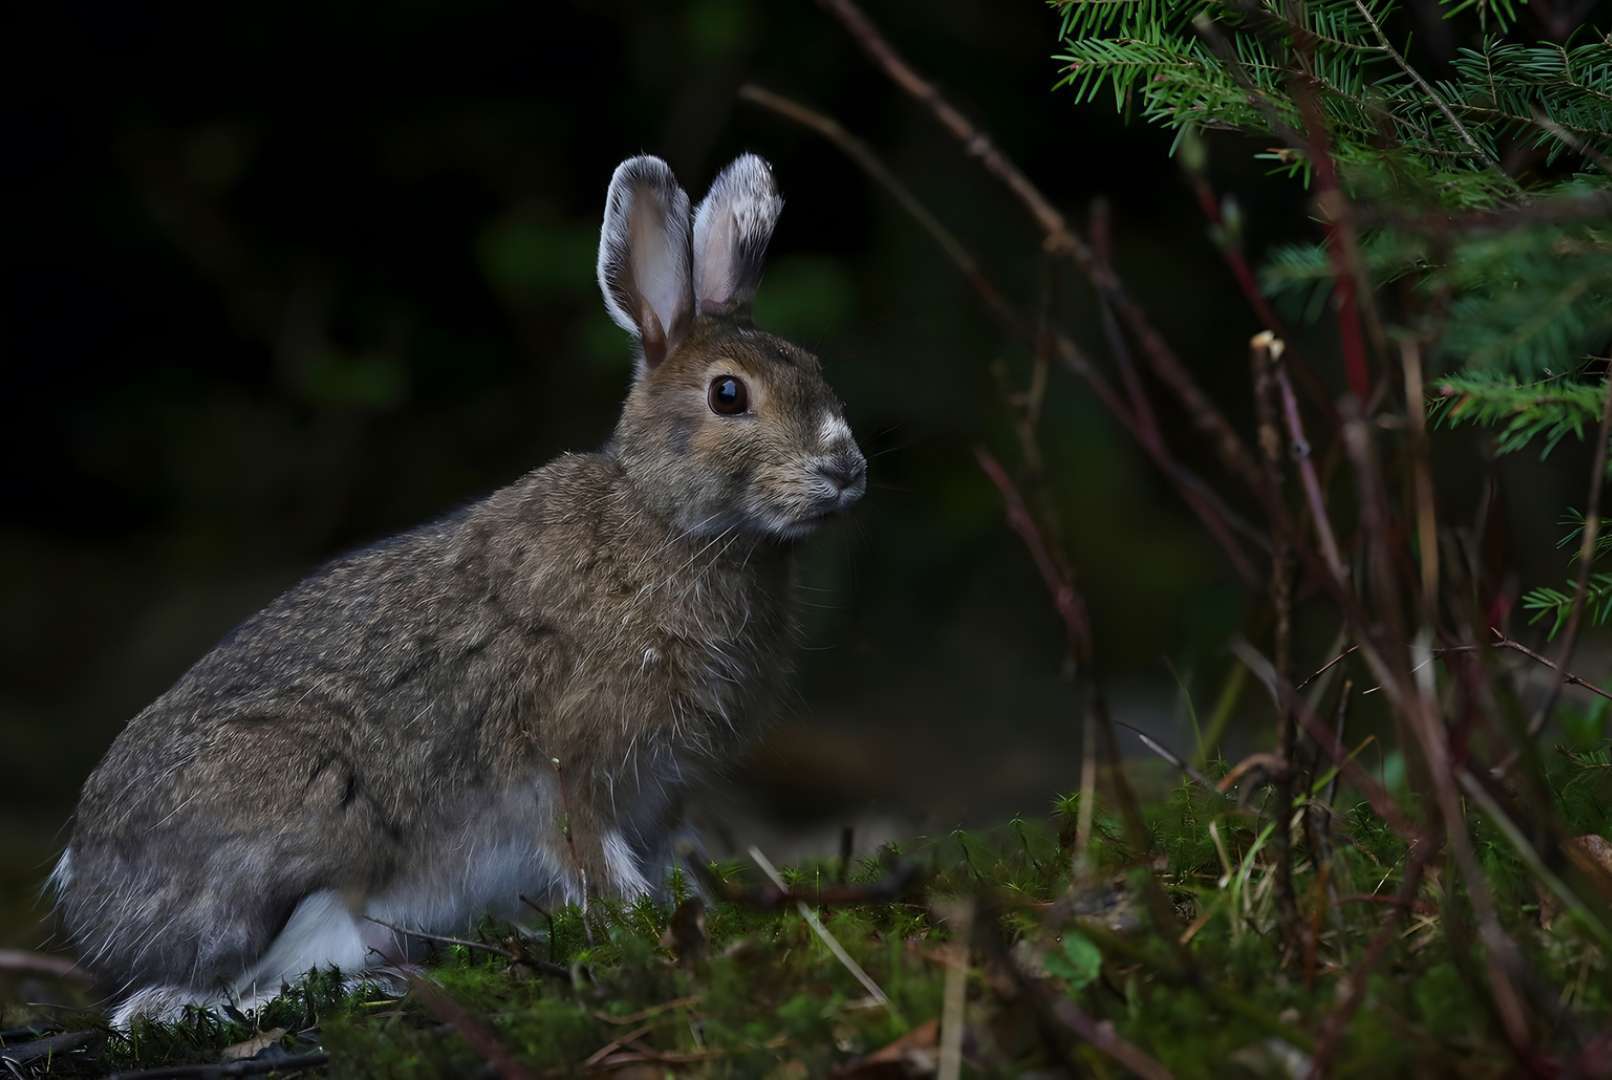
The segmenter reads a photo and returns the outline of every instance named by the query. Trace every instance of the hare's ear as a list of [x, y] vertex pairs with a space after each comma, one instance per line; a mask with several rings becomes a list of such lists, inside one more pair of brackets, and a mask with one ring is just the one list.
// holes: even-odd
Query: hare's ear
[[784, 203], [773, 184], [771, 166], [757, 155], [745, 154], [733, 161], [719, 175], [695, 213], [693, 240], [694, 287], [697, 311], [702, 314], [734, 314], [746, 317], [763, 272], [766, 248]]
[[653, 369], [678, 345], [692, 324], [693, 303], [690, 266], [689, 227], [689, 200], [665, 162], [650, 155], [625, 160], [615, 171], [609, 187], [596, 269], [605, 305], [614, 322], [640, 339], [646, 366]]

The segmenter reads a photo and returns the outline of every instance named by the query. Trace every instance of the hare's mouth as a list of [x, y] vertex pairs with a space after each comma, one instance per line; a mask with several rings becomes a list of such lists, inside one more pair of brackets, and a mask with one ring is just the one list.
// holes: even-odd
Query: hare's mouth
[[848, 486], [815, 491], [789, 512], [780, 507], [764, 514], [765, 528], [778, 538], [789, 540], [801, 539], [832, 520], [843, 516], [855, 506], [865, 492], [865, 481], [860, 478]]
[[847, 491], [828, 503], [796, 519], [800, 526], [812, 529], [846, 515], [854, 506], [861, 496]]

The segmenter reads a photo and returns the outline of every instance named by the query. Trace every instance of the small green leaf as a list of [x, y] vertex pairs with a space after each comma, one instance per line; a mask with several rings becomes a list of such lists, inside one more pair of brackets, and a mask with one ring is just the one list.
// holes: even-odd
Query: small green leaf
[[1100, 974], [1102, 959], [1101, 951], [1091, 940], [1075, 931], [1067, 931], [1063, 937], [1062, 952], [1050, 954], [1046, 959], [1045, 965], [1048, 972], [1066, 981], [1071, 992], [1077, 992], [1094, 982]]

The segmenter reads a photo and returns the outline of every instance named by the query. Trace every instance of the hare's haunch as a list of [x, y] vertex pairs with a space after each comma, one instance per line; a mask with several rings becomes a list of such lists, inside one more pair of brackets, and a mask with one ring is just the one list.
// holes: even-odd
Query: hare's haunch
[[125, 727], [84, 787], [68, 848], [53, 875], [65, 924], [90, 968], [121, 996], [114, 1020], [170, 1015], [185, 1004], [257, 1001], [315, 966], [357, 973], [407, 959], [406, 943], [381, 924], [452, 934], [485, 912], [512, 912], [520, 897], [641, 896], [662, 887], [682, 790], [704, 763], [727, 761], [766, 717], [791, 661], [793, 543], [863, 495], [866, 465], [814, 355], [751, 326], [748, 313], [781, 204], [766, 162], [749, 154], [730, 164], [695, 211], [663, 161], [639, 156], [620, 165], [609, 187], [597, 269], [608, 312], [639, 341], [635, 376], [614, 435], [600, 452], [563, 456], [453, 516], [331, 563], [246, 621]]

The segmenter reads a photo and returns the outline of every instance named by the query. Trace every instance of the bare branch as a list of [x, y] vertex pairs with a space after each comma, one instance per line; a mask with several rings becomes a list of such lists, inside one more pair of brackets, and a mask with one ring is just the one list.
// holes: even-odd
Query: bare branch
[[1155, 374], [1170, 388], [1231, 473], [1257, 492], [1260, 484], [1258, 467], [1241, 437], [1210, 400], [1109, 267], [1103, 264], [1050, 201], [996, 145], [987, 133], [971, 122], [895, 50], [853, 0], [819, 0], [820, 5], [840, 20], [855, 41], [898, 87], [925, 106], [934, 118], [962, 144], [966, 152], [1012, 192], [1043, 231], [1046, 249], [1069, 257], [1108, 300], [1136, 336]]

